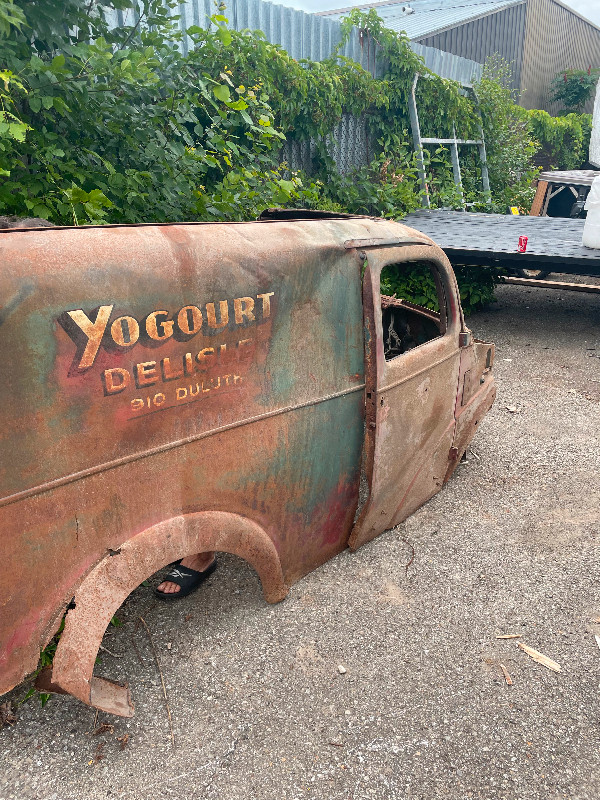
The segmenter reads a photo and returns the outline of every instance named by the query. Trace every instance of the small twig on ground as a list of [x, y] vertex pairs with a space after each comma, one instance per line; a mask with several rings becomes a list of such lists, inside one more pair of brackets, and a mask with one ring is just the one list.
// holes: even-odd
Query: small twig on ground
[[555, 672], [560, 672], [561, 668], [559, 664], [545, 655], [531, 647], [521, 642], [518, 642], [518, 647], [531, 657], [536, 662]]
[[144, 619], [140, 615], [139, 619], [143, 625], [147, 633], [154, 656], [158, 671], [160, 676], [168, 719], [173, 747], [175, 744], [174, 733], [172, 721], [172, 717], [167, 695], [166, 686], [157, 651], [154, 644], [150, 631]]
[[411, 548], [411, 558], [405, 566], [405, 574], [407, 577], [409, 567], [413, 564], [415, 557], [415, 550], [414, 545], [405, 538], [401, 538], [401, 541], [407, 545]]
[[111, 656], [116, 658], [120, 658], [124, 656], [117, 654], [116, 654], [101, 644], [99, 649], [107, 653]]
[[[97, 710], [96, 708], [94, 720], [91, 730], [93, 732], [97, 727], [97, 723], [99, 712], [98, 708]], [[89, 731], [88, 734], [89, 736]]]

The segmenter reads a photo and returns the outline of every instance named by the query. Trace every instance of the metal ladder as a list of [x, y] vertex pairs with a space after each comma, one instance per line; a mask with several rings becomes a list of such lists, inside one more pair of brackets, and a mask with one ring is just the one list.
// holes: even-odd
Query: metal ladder
[[[466, 209], [461, 173], [459, 155], [459, 146], [477, 146], [481, 165], [481, 172], [484, 198], [486, 203], [491, 203], [491, 197], [485, 143], [480, 114], [478, 110], [479, 122], [478, 129], [480, 138], [476, 140], [458, 139], [453, 124], [453, 138], [422, 138], [421, 133], [416, 98], [416, 87], [421, 74], [416, 72], [409, 100], [409, 112], [414, 146], [417, 156], [417, 165], [421, 189], [422, 206], [430, 209], [430, 199], [424, 160], [423, 144], [436, 144], [449, 145], [451, 157], [454, 180], [459, 192], [462, 208]], [[472, 86], [463, 84], [464, 94], [471, 94], [478, 107], [478, 101], [475, 91]]]

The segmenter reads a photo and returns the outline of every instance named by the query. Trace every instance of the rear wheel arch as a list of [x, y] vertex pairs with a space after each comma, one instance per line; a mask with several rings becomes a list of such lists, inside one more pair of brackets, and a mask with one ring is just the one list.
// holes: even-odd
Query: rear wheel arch
[[86, 576], [75, 593], [74, 606], [67, 614], [65, 625], [54, 659], [51, 680], [53, 686], [74, 696], [88, 704], [120, 716], [133, 716], [133, 708], [127, 686], [93, 676], [94, 664], [105, 630], [116, 611], [133, 589], [166, 564], [191, 554], [215, 550], [231, 553], [247, 560], [259, 575], [267, 602], [280, 602], [289, 590], [284, 581], [281, 565], [275, 545], [264, 529], [254, 521], [240, 515], [221, 511], [204, 511], [172, 518], [150, 527], [128, 540], [116, 551], [111, 551]]

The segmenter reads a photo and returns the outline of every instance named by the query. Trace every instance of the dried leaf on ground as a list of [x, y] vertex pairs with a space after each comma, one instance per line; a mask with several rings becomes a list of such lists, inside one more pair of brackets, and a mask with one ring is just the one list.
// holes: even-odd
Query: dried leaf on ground
[[595, 640], [599, 648], [600, 648], [600, 636], [596, 635], [595, 636]]
[[0, 705], [0, 729], [5, 725], [11, 725], [15, 723], [17, 719], [13, 712], [12, 706], [10, 702], [6, 702]]
[[103, 722], [93, 731], [92, 736], [97, 736], [106, 733], [114, 733], [114, 725], [104, 722]]
[[529, 646], [521, 642], [518, 642], [518, 646], [536, 662], [555, 672], [560, 672], [561, 668], [559, 664], [540, 652]]

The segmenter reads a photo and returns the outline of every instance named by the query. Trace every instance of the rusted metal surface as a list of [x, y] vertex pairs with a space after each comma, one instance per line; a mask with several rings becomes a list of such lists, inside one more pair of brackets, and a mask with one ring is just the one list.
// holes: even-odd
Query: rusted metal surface
[[131, 590], [167, 563], [195, 553], [210, 551], [230, 552], [245, 559], [254, 567], [262, 581], [267, 602], [279, 602], [287, 595], [288, 589], [284, 582], [278, 554], [274, 543], [260, 526], [245, 517], [224, 512], [201, 512], [181, 516], [155, 525], [130, 539], [113, 555], [106, 555], [84, 580], [74, 595], [74, 609], [69, 612], [54, 661], [52, 679], [58, 685], [86, 703], [111, 713], [128, 716], [134, 712], [126, 687], [106, 686], [93, 676], [94, 663], [106, 627]]
[[[39, 650], [52, 636], [73, 597], [47, 686], [58, 687], [101, 709], [126, 716], [134, 712], [127, 687], [93, 675], [94, 660], [107, 623], [130, 591], [163, 565], [192, 553], [221, 549], [246, 559], [257, 570], [268, 602], [281, 601], [292, 583], [351, 544], [354, 548], [407, 515], [436, 491], [449, 468], [455, 436], [455, 411], [460, 385], [463, 324], [455, 281], [444, 254], [425, 236], [393, 222], [365, 218], [277, 220], [272, 217], [257, 223], [96, 227], [0, 232], [0, 330], [2, 337], [0, 515], [3, 549], [0, 574], [3, 596], [0, 618], [0, 694], [8, 690], [36, 667]], [[378, 270], [392, 261], [434, 258], [438, 263], [450, 307], [445, 335], [384, 364]], [[361, 464], [365, 464], [372, 492], [354, 533]], [[368, 263], [359, 241], [386, 242], [368, 249]]]
[[350, 546], [355, 549], [406, 518], [441, 488], [447, 471], [455, 430], [454, 412], [458, 386], [461, 350], [458, 339], [464, 325], [455, 278], [446, 258], [439, 250], [421, 246], [402, 252], [381, 251], [369, 254], [365, 277], [375, 310], [382, 305], [379, 287], [379, 274], [386, 265], [412, 259], [428, 261], [434, 258], [447, 301], [445, 329], [441, 336], [390, 360], [386, 360], [381, 314], [375, 314], [373, 337], [375, 343], [371, 366], [373, 384], [367, 387], [367, 397], [371, 394], [367, 417], [367, 429], [372, 432], [370, 445], [374, 450], [368, 475], [370, 494], [349, 541]]

